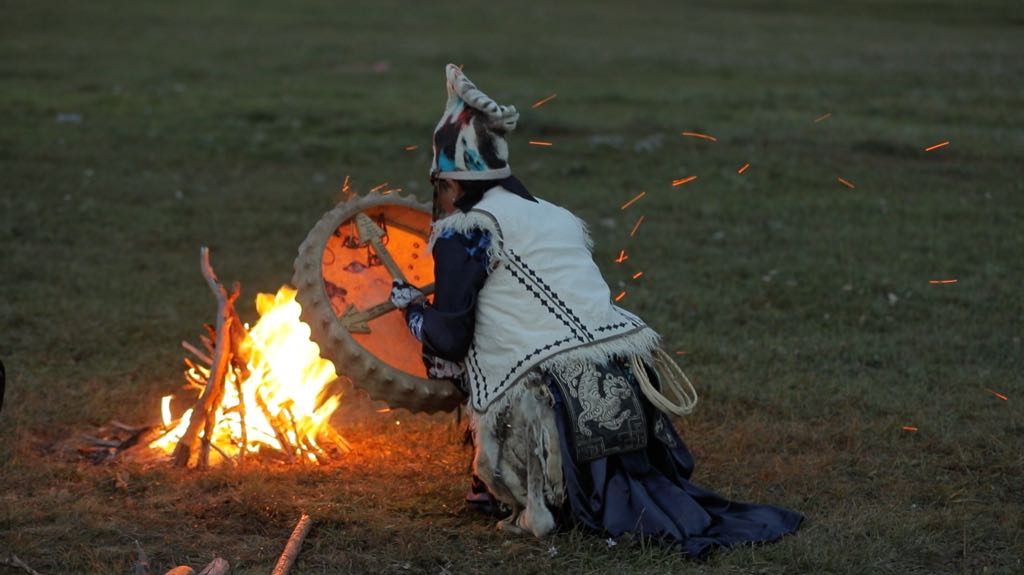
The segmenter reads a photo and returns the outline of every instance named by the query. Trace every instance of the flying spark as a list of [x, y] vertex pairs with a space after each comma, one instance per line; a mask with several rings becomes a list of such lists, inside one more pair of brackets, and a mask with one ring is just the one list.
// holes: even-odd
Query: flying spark
[[929, 280], [929, 284], [951, 284], [956, 283], [959, 281], [956, 279], [945, 279], [943, 280]]
[[837, 180], [844, 185], [851, 189], [855, 189], [855, 188], [854, 184], [840, 177], [837, 177]]
[[633, 279], [635, 280], [641, 278], [644, 274], [644, 272], [640, 271], [633, 275], [632, 278]]
[[645, 217], [644, 215], [641, 215], [636, 222], [633, 227], [630, 233], [630, 237], [634, 237], [634, 236], [642, 222], [644, 221]]
[[386, 187], [388, 185], [388, 181], [383, 183], [369, 190], [371, 193], [376, 192], [381, 189]]
[[708, 135], [700, 133], [694, 132], [682, 132], [683, 136], [700, 138], [712, 141], [718, 141], [715, 137]]
[[376, 409], [377, 413], [386, 413], [391, 411], [392, 410], [388, 407], [384, 407], [386, 408]]
[[687, 354], [688, 352], [680, 350], [681, 351], [677, 351], [674, 353], [678, 356], [682, 356]]
[[624, 210], [645, 196], [647, 192], [643, 191], [636, 196], [631, 199], [621, 206], [620, 210]]
[[945, 141], [931, 146], [924, 149], [924, 151], [929, 152], [936, 149], [950, 145], [950, 141]]
[[544, 141], [529, 141], [528, 143], [531, 145], [548, 147], [553, 146], [553, 143]]
[[539, 100], [532, 105], [531, 108], [535, 109], [540, 107], [557, 97], [557, 94], [553, 94]]
[[620, 252], [619, 256], [614, 260], [615, 262], [620, 264], [627, 260], [628, 258], [624, 249], [623, 248]]
[[418, 145], [410, 145], [403, 148], [407, 151], [412, 151], [417, 149], [418, 147]]
[[745, 163], [742, 167], [738, 169], [737, 174], [742, 174], [748, 169], [750, 165], [749, 163]]
[[349, 182], [349, 177], [347, 174], [344, 179], [342, 189], [342, 193], [345, 194], [347, 200], [351, 196], [352, 192], [350, 191]]
[[992, 394], [999, 399], [1004, 401], [1008, 401], [1008, 397], [991, 389], [986, 389], [987, 391]]
[[906, 426], [902, 426], [903, 431], [913, 432], [917, 432], [918, 428], [916, 426], [904, 425]]
[[621, 293], [617, 295], [614, 299], [615, 302], [618, 302], [623, 299], [626, 295], [626, 291], [622, 291]]
[[814, 124], [825, 120], [829, 118], [833, 114], [829, 113], [825, 113], [814, 120]]
[[684, 184], [688, 183], [697, 179], [697, 176], [689, 176], [689, 177], [678, 179], [672, 181], [672, 187], [677, 187]]

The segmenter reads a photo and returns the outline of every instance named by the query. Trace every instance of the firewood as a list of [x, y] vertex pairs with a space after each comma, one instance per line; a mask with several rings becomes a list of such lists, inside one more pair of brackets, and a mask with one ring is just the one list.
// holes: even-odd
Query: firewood
[[209, 261], [209, 250], [204, 245], [201, 249], [201, 271], [217, 301], [217, 315], [216, 342], [214, 346], [214, 356], [211, 363], [212, 369], [208, 384], [194, 406], [188, 427], [176, 445], [173, 455], [174, 464], [180, 467], [187, 467], [192, 456], [193, 445], [201, 428], [206, 422], [207, 418], [212, 418], [223, 395], [222, 389], [230, 354], [230, 326], [233, 319], [233, 300], [217, 278]]
[[117, 420], [112, 420], [110, 423], [111, 426], [126, 432], [131, 433], [148, 430], [152, 426], [135, 426], [129, 425]]
[[182, 565], [173, 568], [165, 573], [164, 575], [195, 575], [195, 571], [191, 567]]
[[303, 514], [295, 527], [271, 575], [287, 575], [295, 561], [300, 551], [302, 543], [309, 531], [312, 525], [310, 518], [307, 514]]
[[246, 452], [248, 448], [248, 435], [247, 430], [245, 402], [242, 387], [243, 378], [240, 373], [236, 373], [235, 382], [236, 390], [239, 400], [238, 408], [240, 419], [240, 427], [241, 433], [239, 455], [239, 465], [244, 464]]
[[210, 447], [216, 451], [222, 458], [226, 463], [233, 465], [233, 460], [218, 446], [214, 443], [210, 442]]
[[182, 348], [191, 353], [198, 359], [204, 363], [208, 366], [212, 365], [212, 359], [206, 354], [201, 351], [193, 345], [187, 341], [183, 340], [182, 339], [181, 344]]
[[8, 566], [10, 567], [19, 568], [32, 575], [43, 575], [25, 563], [14, 554], [7, 555], [7, 557], [0, 559], [0, 565]]
[[258, 389], [255, 394], [255, 399], [257, 404], [270, 424], [275, 433], [276, 438], [281, 445], [281, 451], [285, 456], [289, 462], [295, 461], [290, 449], [291, 445], [284, 431], [279, 424], [278, 418], [271, 414], [269, 408]]
[[230, 570], [230, 564], [222, 558], [216, 557], [213, 561], [206, 566], [198, 575], [227, 575]]
[[116, 448], [121, 446], [123, 442], [119, 440], [107, 439], [98, 438], [87, 434], [83, 434], [82, 438], [96, 446], [105, 447], [112, 447]]
[[138, 558], [133, 565], [132, 570], [132, 575], [150, 575], [150, 565], [148, 557], [138, 541], [136, 539], [135, 544], [137, 551]]

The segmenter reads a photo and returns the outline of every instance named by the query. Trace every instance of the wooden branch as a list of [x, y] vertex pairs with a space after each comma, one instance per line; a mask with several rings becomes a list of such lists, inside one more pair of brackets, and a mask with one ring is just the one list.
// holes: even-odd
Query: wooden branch
[[230, 571], [230, 564], [222, 558], [216, 557], [213, 561], [206, 566], [198, 575], [227, 575]]
[[226, 452], [221, 448], [214, 443], [211, 442], [209, 445], [213, 449], [221, 456], [226, 463], [230, 465], [234, 465], [234, 461], [228, 456]]
[[132, 568], [132, 575], [150, 575], [151, 571], [150, 564], [147, 556], [137, 539], [134, 541], [137, 551], [138, 557]]
[[243, 394], [242, 385], [243, 379], [242, 374], [236, 371], [235, 384], [239, 402], [238, 406], [239, 410], [241, 437], [240, 439], [241, 443], [239, 451], [239, 464], [243, 466], [248, 446], [248, 439], [246, 419], [245, 399]]
[[353, 450], [350, 443], [332, 427], [327, 423], [321, 427], [320, 432], [322, 435], [326, 435], [339, 449], [343, 453], [347, 453]]
[[293, 531], [271, 575], [287, 575], [295, 561], [300, 551], [302, 543], [309, 531], [312, 525], [310, 518], [307, 514], [303, 514]]
[[208, 366], [212, 365], [212, 359], [206, 354], [201, 351], [193, 345], [187, 341], [183, 340], [182, 339], [181, 344], [182, 348], [191, 353], [198, 359], [203, 362]]
[[0, 559], [0, 565], [8, 566], [10, 567], [19, 568], [32, 575], [43, 575], [32, 568], [25, 563], [14, 554], [7, 555], [7, 557]]
[[281, 451], [289, 462], [293, 462], [294, 458], [290, 449], [291, 445], [282, 429], [279, 428], [278, 422], [278, 418], [271, 414], [268, 406], [260, 393], [257, 389], [254, 395], [257, 403], [268, 422], [274, 430], [276, 438], [281, 445]]
[[192, 456], [193, 446], [200, 429], [205, 423], [207, 418], [212, 418], [223, 395], [222, 389], [230, 354], [230, 327], [234, 318], [232, 302], [223, 286], [219, 282], [209, 261], [209, 250], [204, 245], [201, 249], [201, 271], [217, 301], [217, 312], [216, 341], [211, 365], [212, 369], [208, 384], [194, 406], [188, 427], [176, 445], [173, 456], [174, 464], [180, 467], [187, 467]]

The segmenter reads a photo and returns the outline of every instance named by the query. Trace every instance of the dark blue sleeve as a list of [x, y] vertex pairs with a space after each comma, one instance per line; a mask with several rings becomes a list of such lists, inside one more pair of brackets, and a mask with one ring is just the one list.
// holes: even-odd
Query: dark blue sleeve
[[410, 326], [424, 345], [424, 352], [451, 361], [457, 362], [463, 360], [472, 342], [475, 323], [475, 306], [478, 293], [483, 286], [488, 274], [487, 248], [490, 244], [490, 236], [486, 232], [475, 230], [467, 234], [455, 233], [446, 234], [437, 239], [432, 252], [435, 269], [435, 291], [433, 304], [410, 306], [407, 315]]

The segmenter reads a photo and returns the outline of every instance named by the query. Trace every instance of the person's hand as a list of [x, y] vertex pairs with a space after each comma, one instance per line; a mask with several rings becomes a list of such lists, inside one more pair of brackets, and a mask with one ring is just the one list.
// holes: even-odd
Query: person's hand
[[389, 299], [396, 308], [403, 310], [413, 303], [422, 303], [425, 299], [425, 294], [417, 288], [406, 282], [399, 280], [394, 280]]

